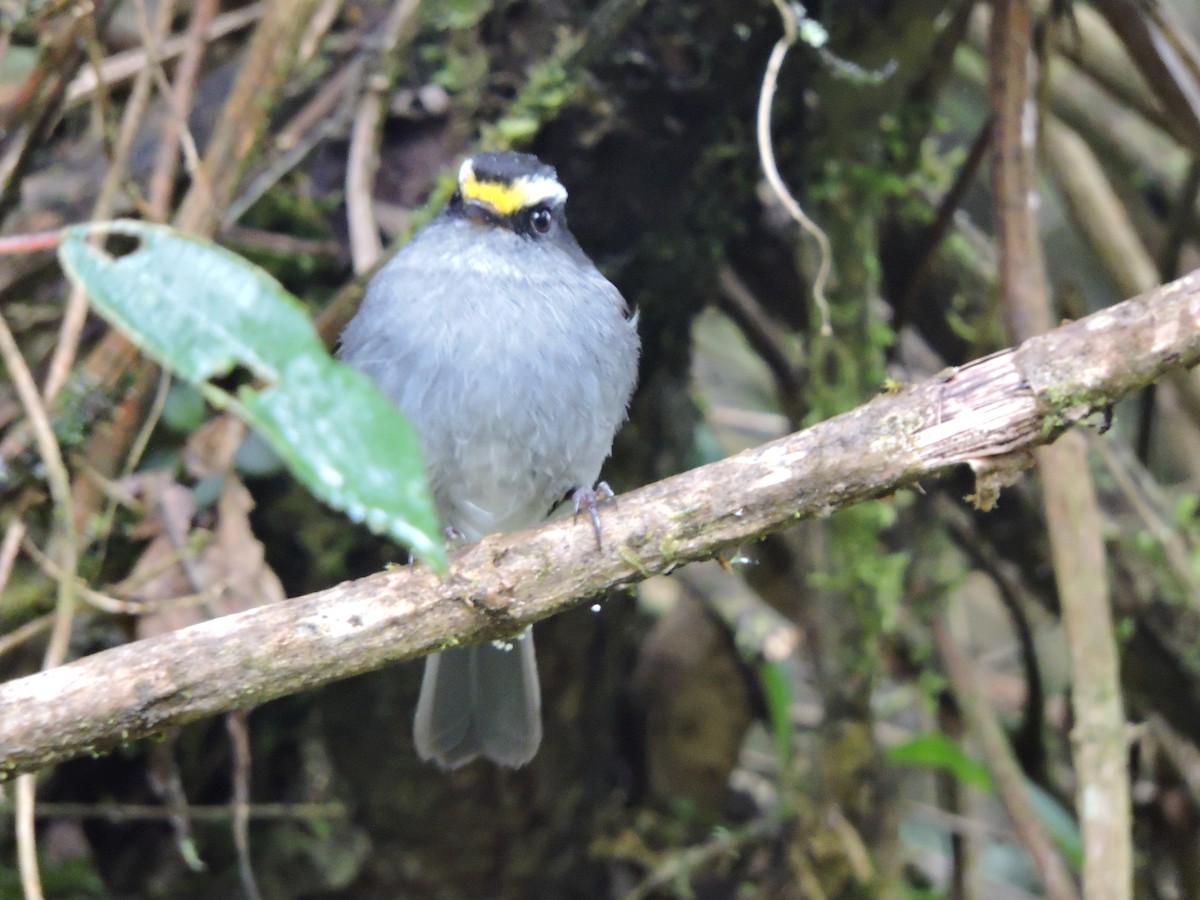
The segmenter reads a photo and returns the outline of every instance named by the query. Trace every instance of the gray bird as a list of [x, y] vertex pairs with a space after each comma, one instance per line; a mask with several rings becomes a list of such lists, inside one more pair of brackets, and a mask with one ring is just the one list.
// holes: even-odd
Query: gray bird
[[[593, 516], [608, 487], [596, 481], [627, 408], [636, 379], [639, 348], [636, 321], [618, 290], [599, 272], [569, 232], [565, 214], [566, 191], [553, 169], [527, 153], [482, 153], [462, 163], [457, 188], [447, 207], [373, 277], [360, 310], [341, 335], [340, 358], [369, 374], [418, 429], [436, 504], [447, 530], [469, 539], [534, 526], [567, 499]], [[456, 648], [428, 657], [413, 732], [420, 757], [452, 769], [481, 756], [508, 767], [519, 767], [533, 758], [541, 739], [540, 691], [531, 631], [513, 640]]]

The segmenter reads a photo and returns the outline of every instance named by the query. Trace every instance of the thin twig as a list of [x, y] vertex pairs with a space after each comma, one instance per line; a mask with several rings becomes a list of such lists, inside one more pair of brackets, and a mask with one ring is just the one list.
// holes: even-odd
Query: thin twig
[[1193, 610], [1200, 611], [1200, 581], [1194, 572], [1193, 563], [1195, 550], [1171, 521], [1165, 510], [1165, 498], [1151, 496], [1148, 491], [1155, 482], [1122, 444], [1114, 445], [1102, 440], [1094, 440], [1089, 443], [1100, 455], [1117, 489], [1140, 520], [1145, 531], [1159, 546], [1166, 562], [1184, 589]]
[[[182, 133], [186, 133], [187, 114], [205, 50], [210, 40], [210, 27], [218, 10], [218, 0], [198, 0], [194, 6], [184, 39], [185, 43], [168, 99], [172, 111], [163, 124], [159, 145], [149, 181], [149, 201], [150, 215], [153, 221], [166, 222], [178, 168], [178, 152]], [[166, 56], [164, 46], [157, 55], [154, 65], [161, 66]], [[194, 139], [189, 142], [194, 149]]]
[[163, 371], [160, 376], [159, 385], [141, 429], [136, 436], [127, 455], [121, 477], [129, 477], [138, 466], [165, 407], [172, 383], [172, 378], [169, 371]]
[[47, 668], [58, 665], [65, 657], [74, 605], [74, 574], [77, 567], [78, 550], [69, 477], [46, 409], [41, 400], [35, 383], [4, 317], [0, 313], [0, 355], [8, 370], [27, 417], [33, 429], [54, 502], [61, 556], [60, 567], [69, 577], [60, 579], [56, 620], [45, 662]]
[[238, 862], [238, 872], [243, 892], [251, 900], [261, 900], [261, 895], [254, 874], [251, 862], [248, 831], [251, 753], [249, 739], [248, 710], [235, 710], [226, 715], [227, 731], [231, 739], [233, 774], [233, 793], [230, 806], [233, 833]]
[[15, 826], [20, 877], [25, 900], [44, 900], [37, 859], [35, 823], [36, 789], [37, 774], [30, 773], [22, 775], [17, 779], [15, 787]]
[[[167, 608], [174, 609], [211, 603], [219, 598], [228, 587], [226, 581], [188, 595], [154, 600], [124, 600], [94, 589], [76, 576], [76, 589], [80, 597], [95, 609], [109, 614], [135, 616], [151, 615]], [[57, 581], [66, 577], [65, 573], [31, 541], [27, 539], [22, 543], [25, 551], [44, 574]], [[180, 553], [173, 553], [171, 557], [172, 564], [178, 564], [182, 561]]]
[[784, 824], [775, 818], [764, 817], [737, 829], [718, 831], [702, 842], [682, 849], [669, 855], [638, 884], [625, 895], [627, 900], [641, 900], [654, 894], [659, 888], [694, 875], [706, 867], [723, 858], [734, 856], [759, 843], [776, 838]]
[[1013, 736], [1013, 743], [1033, 778], [1040, 781], [1046, 777], [1047, 754], [1043, 733], [1045, 713], [1045, 696], [1041, 668], [1037, 655], [1034, 635], [1026, 610], [1034, 607], [1030, 590], [995, 548], [977, 533], [972, 518], [960, 504], [952, 501], [941, 491], [934, 499], [934, 509], [939, 519], [945, 523], [952, 538], [965, 550], [972, 562], [988, 575], [997, 589], [1002, 603], [1008, 610], [1020, 649], [1022, 666], [1025, 678], [1026, 696], [1021, 726]]
[[976, 177], [990, 146], [991, 119], [981, 127], [971, 146], [967, 156], [957, 172], [953, 184], [939, 203], [933, 222], [922, 237], [922, 244], [917, 253], [917, 264], [909, 270], [909, 278], [898, 293], [892, 327], [897, 334], [911, 319], [918, 300], [927, 287], [938, 249], [949, 232], [970, 188], [976, 183]]
[[824, 292], [832, 267], [832, 249], [827, 235], [804, 211], [791, 193], [779, 172], [775, 159], [770, 125], [771, 113], [780, 70], [790, 48], [798, 38], [796, 11], [784, 0], [774, 0], [783, 20], [784, 34], [776, 43], [771, 53], [761, 86], [756, 120], [757, 140], [762, 168], [768, 184], [779, 201], [792, 218], [816, 241], [820, 250], [820, 260], [817, 275], [813, 283], [813, 296], [821, 317], [821, 335], [828, 336], [832, 334], [829, 305]]
[[297, 52], [297, 61], [302, 65], [310, 61], [316, 54], [320, 48], [322, 39], [333, 25], [343, 4], [344, 0], [324, 0], [320, 7], [312, 14], [308, 27], [298, 43]]
[[207, 176], [204, 182], [194, 182], [180, 204], [175, 223], [181, 230], [207, 235], [214, 232], [227, 205], [237, 190], [247, 161], [266, 125], [271, 100], [276, 98], [295, 69], [295, 49], [319, 4], [316, 0], [270, 0], [248, 45], [244, 60], [207, 145], [202, 167]]
[[6, 528], [3, 542], [0, 546], [0, 597], [2, 597], [18, 553], [25, 530], [25, 525], [22, 519], [12, 519]]
[[[158, 822], [171, 819], [175, 814], [173, 810], [160, 805], [127, 803], [94, 803], [44, 802], [37, 804], [36, 818], [45, 819], [100, 820], [113, 823]], [[344, 804], [336, 802], [322, 803], [264, 803], [247, 805], [246, 812], [250, 819], [272, 821], [297, 821], [346, 819], [350, 812]], [[188, 814], [194, 821], [220, 823], [228, 822], [232, 815], [229, 804], [189, 805]], [[10, 812], [14, 805], [0, 802], [0, 812]]]
[[969, 730], [985, 759], [994, 779], [997, 791], [1013, 823], [1017, 836], [1029, 852], [1048, 895], [1056, 900], [1074, 900], [1077, 896], [1068, 870], [1033, 809], [1025, 781], [1005, 736], [1003, 729], [990, 706], [971, 664], [958, 646], [943, 617], [932, 625], [933, 634], [954, 694], [967, 722]]
[[[49, 669], [61, 664], [66, 654], [75, 607], [74, 576], [77, 566], [78, 552], [69, 477], [46, 410], [39, 396], [35, 382], [2, 313], [0, 313], [0, 353], [34, 433], [55, 504], [56, 534], [63, 570], [70, 576], [57, 581], [57, 603], [51, 636], [43, 661], [43, 669]], [[41, 900], [42, 894], [37, 862], [34, 810], [36, 794], [36, 775], [28, 774], [18, 778], [16, 793], [17, 808], [16, 819], [19, 865], [26, 900]]]
[[363, 66], [361, 59], [355, 59], [327, 78], [312, 98], [288, 121], [270, 143], [280, 155], [259, 166], [245, 179], [238, 195], [228, 204], [221, 221], [221, 231], [233, 227], [252, 206], [288, 173], [294, 169], [324, 140], [344, 134], [353, 115], [353, 103], [346, 102], [360, 90]]
[[[67, 89], [64, 105], [69, 108], [87, 100], [101, 85], [112, 86], [133, 77], [146, 67], [148, 54], [146, 48], [137, 48], [115, 54], [104, 61], [99, 70], [89, 69], [83, 71], [71, 81]], [[205, 30], [203, 35], [204, 41], [211, 42], [253, 24], [262, 14], [265, 4], [260, 2], [224, 14], [216, 18]], [[184, 52], [189, 45], [190, 36], [169, 38], [161, 47], [158, 54], [159, 62], [166, 62]]]
[[383, 97], [379, 86], [373, 85], [361, 98], [353, 122], [346, 171], [345, 187], [349, 241], [353, 270], [357, 275], [371, 268], [383, 253], [383, 244], [373, 210], [373, 196], [374, 182], [379, 164], [378, 145], [383, 108]]
[[0, 658], [43, 632], [51, 629], [55, 618], [53, 613], [48, 613], [27, 622], [8, 633], [0, 637]]
[[156, 742], [150, 749], [147, 776], [151, 789], [162, 801], [174, 834], [176, 847], [185, 864], [193, 872], [205, 871], [206, 865], [197, 850], [191, 826], [190, 806], [174, 751], [178, 738], [178, 729], [171, 729], [164, 736], [162, 742]]
[[24, 255], [36, 252], [54, 249], [62, 242], [64, 232], [60, 230], [13, 235], [0, 237], [0, 255]]
[[[147, 71], [157, 84], [160, 94], [168, 100], [166, 107], [168, 121], [173, 122], [187, 166], [188, 173], [192, 180], [192, 188], [213, 197], [213, 188], [208, 170], [202, 162], [199, 150], [187, 120], [187, 111], [179, 108], [169, 100], [174, 96], [174, 90], [160, 62], [152, 52]], [[136, 0], [139, 29], [148, 48], [158, 46], [151, 36], [145, 8], [145, 0]]]
[[[137, 467], [159, 422], [168, 397], [172, 381], [171, 373], [166, 369], [159, 373], [159, 386], [137, 434], [134, 439], [126, 456], [122, 471], [122, 478], [129, 478]], [[93, 468], [88, 468], [85, 474], [102, 487], [108, 498], [94, 532], [101, 537], [97, 555], [102, 559], [107, 552], [107, 541], [118, 505], [128, 501], [115, 490], [107, 490], [111, 482]]]
[[372, 207], [374, 179], [379, 165], [378, 147], [386, 102], [393, 80], [380, 71], [395, 55], [398, 46], [412, 37], [419, 0], [398, 0], [392, 6], [376, 45], [371, 48], [374, 70], [367, 73], [366, 90], [359, 102], [352, 127], [349, 159], [346, 176], [346, 195], [351, 254], [355, 273], [360, 274], [373, 266], [382, 255], [383, 245]]
[[[91, 219], [96, 222], [111, 218], [115, 200], [127, 169], [134, 141], [141, 125], [150, 96], [152, 68], [147, 68], [138, 73], [124, 111], [117, 139], [109, 165], [92, 209]], [[43, 387], [42, 396], [47, 403], [52, 402], [66, 381], [75, 360], [88, 311], [87, 295], [79, 285], [73, 285], [70, 290], [58, 337]], [[169, 31], [175, 5], [174, 0], [160, 2], [152, 33], [143, 34], [147, 49], [150, 54], [164, 41]], [[139, 18], [144, 19], [144, 0], [138, 0]]]
[[723, 265], [718, 272], [718, 281], [725, 310], [731, 315], [748, 340], [771, 370], [784, 405], [794, 420], [802, 384], [802, 367], [793, 362], [790, 353], [781, 338], [786, 332], [766, 311], [750, 289], [730, 265]]

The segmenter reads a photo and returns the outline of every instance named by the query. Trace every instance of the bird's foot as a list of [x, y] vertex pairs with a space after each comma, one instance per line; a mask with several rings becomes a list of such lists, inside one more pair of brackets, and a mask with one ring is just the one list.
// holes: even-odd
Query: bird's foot
[[604, 481], [599, 481], [595, 487], [581, 487], [575, 490], [572, 495], [574, 514], [576, 521], [581, 511], [586, 510], [591, 520], [596, 540], [597, 550], [602, 549], [602, 539], [600, 519], [598, 509], [603, 503], [610, 502], [616, 503], [615, 495], [610, 486]]

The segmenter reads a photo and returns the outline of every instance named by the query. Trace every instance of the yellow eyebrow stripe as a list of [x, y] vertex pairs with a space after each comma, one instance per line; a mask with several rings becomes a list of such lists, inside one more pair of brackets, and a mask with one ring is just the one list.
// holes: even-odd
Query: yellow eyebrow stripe
[[522, 189], [524, 185], [520, 182], [511, 185], [488, 181], [480, 181], [472, 175], [460, 182], [460, 188], [464, 199], [485, 204], [501, 216], [508, 216], [529, 205], [530, 197], [529, 192]]

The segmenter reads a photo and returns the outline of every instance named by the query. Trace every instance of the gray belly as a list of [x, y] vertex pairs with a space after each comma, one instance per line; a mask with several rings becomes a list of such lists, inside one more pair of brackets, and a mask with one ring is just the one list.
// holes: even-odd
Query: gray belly
[[507, 357], [472, 371], [441, 369], [440, 376], [422, 390], [423, 401], [410, 409], [400, 403], [420, 431], [434, 494], [446, 523], [471, 536], [526, 527], [540, 522], [570, 489], [595, 483], [618, 423], [594, 373], [574, 368], [580, 361], [556, 350], [540, 354], [532, 347], [527, 353]]

